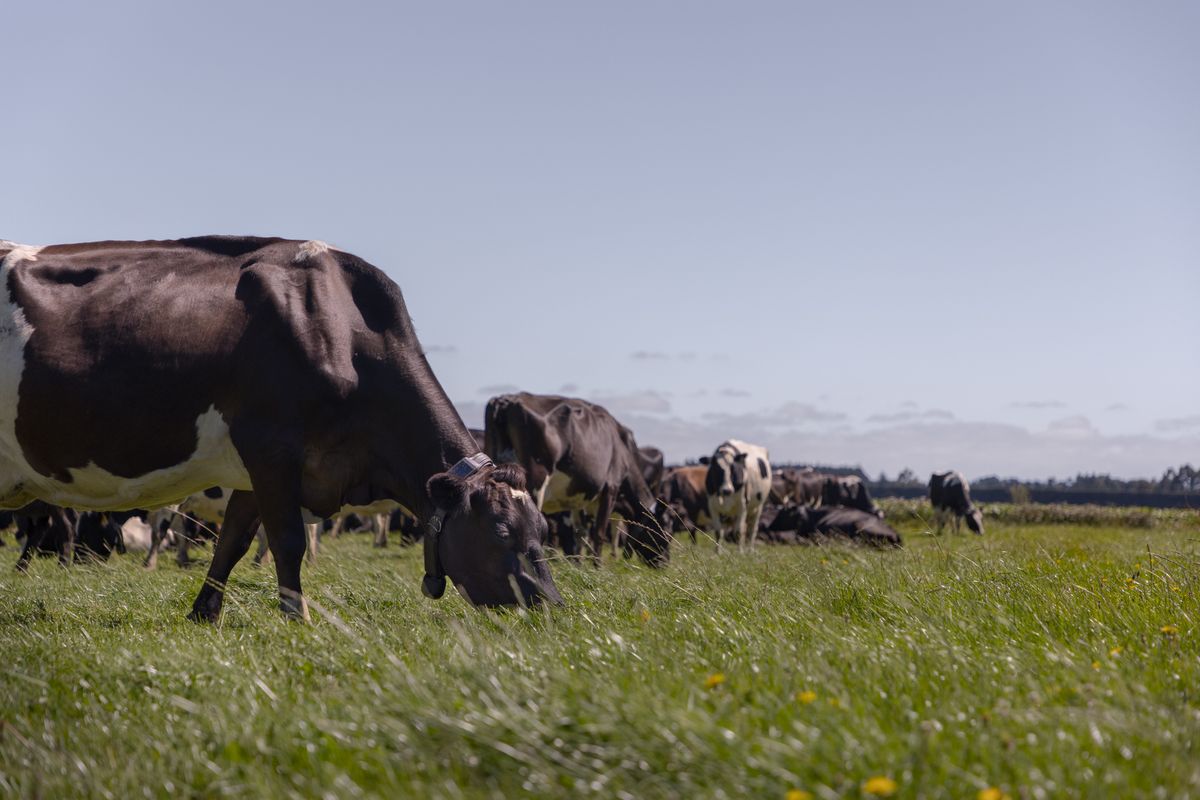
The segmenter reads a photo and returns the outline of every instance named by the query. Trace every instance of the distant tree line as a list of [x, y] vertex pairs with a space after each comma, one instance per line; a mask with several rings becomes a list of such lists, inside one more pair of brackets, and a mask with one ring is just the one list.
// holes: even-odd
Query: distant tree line
[[[1146, 494], [1187, 494], [1200, 493], [1200, 472], [1188, 463], [1178, 467], [1168, 468], [1160, 478], [1124, 480], [1103, 473], [1079, 473], [1074, 477], [1060, 480], [1053, 477], [1043, 481], [1027, 481], [1012, 477], [985, 476], [971, 481], [972, 488], [980, 489], [1010, 489], [1022, 487], [1028, 490], [1137, 493]], [[884, 472], [874, 483], [902, 488], [914, 488], [927, 485], [929, 476], [919, 476], [907, 467], [891, 480]], [[855, 470], [861, 474], [860, 468], [842, 468], [848, 470]]]

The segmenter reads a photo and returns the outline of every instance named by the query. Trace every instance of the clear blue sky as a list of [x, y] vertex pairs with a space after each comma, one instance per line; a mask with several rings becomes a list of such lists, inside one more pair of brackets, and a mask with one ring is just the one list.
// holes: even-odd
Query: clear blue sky
[[0, 131], [0, 238], [33, 243], [237, 232], [322, 239], [372, 260], [400, 283], [438, 374], [472, 425], [481, 422], [481, 404], [496, 387], [568, 392], [604, 401], [647, 443], [660, 443], [675, 460], [709, 451], [728, 435], [762, 442], [779, 459], [862, 464], [869, 472], [958, 467], [971, 476], [994, 473], [1041, 477], [1091, 470], [1135, 477], [1200, 456], [1200, 3], [1089, 2], [473, 3], [23, 3], [6, 6], [0, 91], [9, 110]]

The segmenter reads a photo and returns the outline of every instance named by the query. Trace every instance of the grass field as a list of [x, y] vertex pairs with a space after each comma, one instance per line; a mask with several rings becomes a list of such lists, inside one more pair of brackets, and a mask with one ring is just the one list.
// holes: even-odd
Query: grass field
[[17, 796], [576, 797], [832, 797], [886, 796], [958, 798], [1200, 796], [1200, 527], [1190, 524], [1149, 529], [991, 524], [986, 538], [929, 535], [910, 520], [903, 552], [831, 547], [763, 547], [746, 556], [682, 544], [664, 573], [618, 563], [600, 569], [558, 564], [555, 574], [568, 606], [546, 612], [482, 613], [451, 593], [437, 604], [419, 595], [420, 550], [374, 550], [363, 537], [333, 541], [305, 577], [316, 620], [311, 626], [285, 622], [276, 612], [274, 571], [239, 566], [219, 628], [184, 621], [204, 569], [179, 570], [168, 558], [156, 573], [144, 573], [133, 556], [65, 571], [41, 559], [26, 577], [10, 572], [16, 548], [0, 550], [0, 793]]

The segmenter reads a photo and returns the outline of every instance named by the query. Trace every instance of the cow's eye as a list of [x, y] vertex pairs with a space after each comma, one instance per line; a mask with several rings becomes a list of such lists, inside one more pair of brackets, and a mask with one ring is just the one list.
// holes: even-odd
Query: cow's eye
[[508, 527], [504, 525], [497, 525], [494, 530], [495, 535], [499, 538], [506, 541], [510, 538], [510, 533]]

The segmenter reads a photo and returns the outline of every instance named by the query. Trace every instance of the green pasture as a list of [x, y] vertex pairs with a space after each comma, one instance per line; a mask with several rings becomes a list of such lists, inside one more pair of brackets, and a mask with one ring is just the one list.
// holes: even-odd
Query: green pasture
[[222, 624], [204, 627], [184, 620], [207, 561], [185, 571], [168, 558], [148, 574], [133, 555], [62, 571], [52, 560], [38, 560], [26, 576], [11, 571], [17, 548], [0, 551], [0, 795], [30, 797], [437, 797], [804, 798], [880, 796], [949, 798], [1200, 797], [1200, 523], [1184, 514], [1147, 527], [990, 522], [987, 537], [930, 535], [919, 513], [899, 523], [907, 545], [898, 552], [835, 546], [761, 546], [747, 555], [681, 542], [661, 573], [622, 562], [600, 568], [557, 562], [554, 572], [567, 604], [553, 610], [486, 612], [470, 608], [452, 591], [439, 603], [420, 596], [420, 549], [374, 549], [365, 536], [332, 540], [304, 575], [315, 618], [311, 625], [287, 622], [276, 611], [275, 573], [243, 564], [234, 572]]

